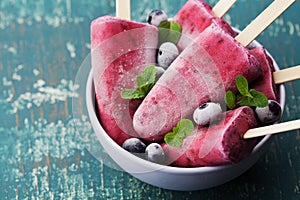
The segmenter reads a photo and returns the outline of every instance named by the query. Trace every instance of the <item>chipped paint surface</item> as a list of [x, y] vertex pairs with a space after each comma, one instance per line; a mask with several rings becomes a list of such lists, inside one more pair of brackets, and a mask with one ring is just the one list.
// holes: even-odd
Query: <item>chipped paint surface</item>
[[[300, 131], [276, 136], [265, 156], [261, 158], [257, 164], [242, 176], [222, 186], [205, 191], [189, 192], [168, 191], [148, 185], [121, 171], [108, 167], [95, 156], [102, 150], [95, 139], [88, 117], [84, 115], [74, 118], [72, 100], [82, 98], [80, 91], [85, 84], [78, 84], [75, 80], [80, 65], [90, 51], [89, 32], [89, 22], [100, 15], [114, 15], [114, 0], [78, 0], [74, 1], [68, 0], [0, 0], [0, 164], [0, 199], [200, 199], [221, 199], [225, 196], [237, 199], [300, 199], [300, 165], [299, 161], [300, 151]], [[282, 69], [300, 63], [300, 58], [297, 50], [300, 45], [300, 26], [299, 15], [300, 3], [298, 0], [288, 12], [277, 20], [258, 38], [272, 54]], [[241, 29], [250, 21], [249, 17], [254, 17], [273, 0], [261, 1], [239, 0], [234, 8], [225, 15], [225, 19], [234, 26]], [[162, 8], [172, 17], [186, 0], [170, 0], [158, 1], [132, 0], [132, 18], [139, 21], [146, 21], [146, 16], [153, 8]], [[286, 84], [287, 95], [284, 121], [300, 118], [300, 81]], [[210, 0], [211, 5], [215, 4], [218, 0]]]

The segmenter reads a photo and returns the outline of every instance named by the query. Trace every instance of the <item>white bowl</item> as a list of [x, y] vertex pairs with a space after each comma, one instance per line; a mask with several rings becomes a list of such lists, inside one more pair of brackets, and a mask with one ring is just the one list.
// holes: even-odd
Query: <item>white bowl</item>
[[[188, 168], [168, 166], [161, 165], [144, 160], [128, 152], [121, 147], [110, 138], [101, 125], [97, 117], [95, 106], [95, 94], [92, 75], [92, 71], [91, 69], [86, 85], [86, 102], [88, 114], [93, 128], [97, 137], [103, 148], [115, 162], [125, 171], [129, 173], [138, 179], [149, 184], [166, 189], [182, 191], [189, 191], [206, 189], [223, 184], [239, 176], [255, 164], [268, 145], [272, 137], [271, 135], [265, 136], [262, 139], [255, 147], [250, 156], [235, 164], [220, 166], [200, 167]], [[280, 87], [280, 103], [283, 109], [285, 102], [285, 90], [283, 84]], [[280, 69], [274, 60], [274, 65], [276, 70]], [[255, 40], [254, 45], [260, 45]]]

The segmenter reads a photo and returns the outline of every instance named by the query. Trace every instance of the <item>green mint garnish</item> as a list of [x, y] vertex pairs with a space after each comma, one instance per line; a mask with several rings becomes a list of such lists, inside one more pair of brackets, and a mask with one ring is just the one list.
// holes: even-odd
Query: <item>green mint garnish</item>
[[252, 97], [251, 96], [249, 92], [248, 82], [246, 78], [243, 76], [237, 76], [236, 79], [236, 84], [237, 88], [241, 95], [246, 96]]
[[188, 136], [192, 133], [194, 129], [194, 125], [192, 121], [188, 119], [182, 119], [177, 123], [176, 127], [174, 127], [172, 132], [167, 133], [164, 138], [164, 140], [168, 145], [172, 146], [177, 147], [181, 146], [183, 139]]
[[182, 29], [180, 24], [176, 22], [168, 21], [164, 21], [159, 25], [158, 30], [159, 28], [159, 43], [161, 44], [165, 42], [171, 42], [175, 44], [178, 42], [181, 36]]
[[249, 89], [248, 83], [247, 79], [243, 76], [237, 76], [236, 79], [236, 85], [239, 92], [239, 94], [235, 95], [231, 90], [227, 91], [224, 98], [226, 104], [229, 109], [233, 109], [239, 106], [260, 107], [264, 107], [268, 105], [268, 100], [266, 96], [261, 92], [259, 92], [254, 89]]
[[136, 77], [136, 81], [137, 89], [123, 89], [121, 92], [121, 97], [124, 99], [137, 99], [145, 97], [149, 92], [151, 90], [155, 83], [156, 74], [156, 70], [155, 66], [149, 66], [142, 71], [141, 75]]
[[[248, 92], [251, 94], [252, 98], [241, 98], [240, 102], [238, 103], [242, 106], [246, 106], [259, 107], [264, 107], [268, 105], [268, 100], [266, 96], [264, 94], [253, 89], [252, 89]], [[245, 99], [247, 100], [244, 100]]]
[[230, 90], [226, 92], [225, 97], [225, 102], [228, 108], [230, 109], [234, 109], [236, 106], [236, 97], [234, 93]]

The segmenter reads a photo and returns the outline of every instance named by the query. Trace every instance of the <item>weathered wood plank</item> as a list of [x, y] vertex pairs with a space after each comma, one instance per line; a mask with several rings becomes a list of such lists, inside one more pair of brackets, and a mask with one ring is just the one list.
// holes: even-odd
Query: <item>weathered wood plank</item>
[[[222, 199], [226, 198], [235, 199], [300, 199], [300, 132], [275, 136], [266, 154], [261, 157], [257, 164], [244, 174], [236, 179], [221, 186], [204, 191], [186, 192], [169, 191], [151, 186], [136, 179], [124, 172], [111, 169], [95, 158], [90, 150], [97, 150], [97, 142], [88, 142], [96, 139], [86, 117], [79, 121], [80, 126], [75, 126], [72, 114], [72, 96], [78, 94], [75, 84], [75, 77], [81, 63], [89, 52], [89, 24], [91, 20], [101, 15], [110, 14], [115, 15], [114, 1], [109, 0], [97, 1], [92, 0], [78, 1], [65, 0], [61, 1], [18, 1], [2, 0], [0, 4], [0, 163], [0, 197], [7, 199], [159, 199]], [[300, 3], [298, 0], [290, 9], [264, 32], [258, 39], [271, 53], [282, 68], [300, 64], [300, 58], [297, 50], [300, 45], [300, 28], [299, 15]], [[235, 27], [242, 28], [272, 1], [251, 1], [239, 0], [225, 17]], [[148, 13], [151, 9], [158, 8], [164, 9], [170, 16], [174, 15], [185, 0], [144, 1], [132, 0], [132, 18], [139, 21], [145, 21]], [[285, 84], [287, 96], [284, 117], [285, 121], [300, 118], [300, 81]], [[211, 5], [215, 4], [218, 0], [210, 0]]]

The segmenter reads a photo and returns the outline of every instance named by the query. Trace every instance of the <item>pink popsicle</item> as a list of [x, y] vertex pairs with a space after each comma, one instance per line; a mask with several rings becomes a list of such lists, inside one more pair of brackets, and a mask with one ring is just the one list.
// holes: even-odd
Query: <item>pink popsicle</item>
[[267, 55], [265, 49], [262, 47], [258, 47], [251, 50], [251, 53], [257, 57], [260, 63], [263, 72], [263, 76], [262, 76], [250, 86], [254, 89], [263, 93], [264, 93], [269, 100], [278, 100], [278, 89], [275, 84], [273, 78], [273, 73], [275, 70], [274, 68], [272, 59]]
[[182, 36], [177, 45], [181, 51], [186, 48], [203, 30], [212, 24], [218, 25], [224, 30], [231, 35], [235, 36], [236, 34], [231, 27], [226, 21], [221, 18], [216, 17], [212, 11], [212, 7], [208, 3], [203, 0], [188, 0], [174, 17], [173, 20], [177, 22], [181, 25], [182, 29]]
[[185, 138], [181, 147], [173, 147], [163, 143], [163, 148], [168, 158], [169, 163], [175, 166], [193, 167], [198, 166], [207, 166], [229, 164], [238, 162], [250, 154], [258, 139], [244, 140], [243, 135], [247, 130], [259, 126], [253, 111], [250, 107], [241, 107], [234, 110], [228, 111], [222, 121], [215, 125], [211, 125], [210, 127], [202, 127], [200, 126], [196, 127], [192, 134]]
[[96, 97], [100, 121], [105, 129], [112, 139], [116, 141], [120, 145], [128, 138], [136, 135], [132, 125], [132, 116], [135, 111], [139, 101], [131, 101], [122, 99], [120, 95], [123, 88], [135, 88], [135, 77], [140, 74], [143, 69], [147, 66], [155, 63], [156, 51], [158, 40], [158, 31], [156, 27], [147, 24], [124, 20], [109, 16], [104, 16], [94, 20], [91, 25], [91, 53], [93, 74]]
[[164, 135], [175, 127], [179, 120], [183, 118], [190, 118], [195, 108], [204, 103], [210, 101], [223, 103], [225, 92], [230, 89], [236, 92], [235, 78], [239, 75], [245, 76], [250, 83], [261, 75], [261, 70], [257, 59], [247, 49], [240, 45], [237, 41], [218, 26], [212, 24], [204, 30], [194, 42], [194, 43], [184, 50], [180, 56], [175, 60], [155, 85], [139, 107], [134, 115], [133, 122], [134, 127], [140, 137], [145, 137], [154, 136], [162, 139]]

